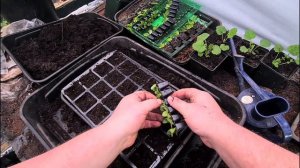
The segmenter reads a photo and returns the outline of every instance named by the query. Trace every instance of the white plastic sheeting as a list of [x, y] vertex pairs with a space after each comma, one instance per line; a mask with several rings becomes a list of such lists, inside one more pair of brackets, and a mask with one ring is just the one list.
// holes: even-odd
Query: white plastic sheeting
[[[228, 28], [235, 27], [240, 28], [238, 33], [241, 37], [246, 29], [251, 29], [255, 31], [259, 37], [268, 39], [275, 43], [279, 43], [285, 46], [293, 44], [299, 44], [299, 0], [194, 0], [203, 5], [202, 11], [208, 14], [217, 18]], [[255, 41], [258, 42], [259, 38]]]

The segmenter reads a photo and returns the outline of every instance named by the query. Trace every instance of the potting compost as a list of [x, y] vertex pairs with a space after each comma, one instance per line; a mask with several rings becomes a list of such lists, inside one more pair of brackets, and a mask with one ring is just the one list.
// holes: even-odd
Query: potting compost
[[[1, 92], [1, 166], [10, 166], [50, 150], [95, 127], [102, 124], [111, 117], [122, 98], [136, 91], [144, 90], [150, 92], [163, 102], [156, 112], [163, 116], [162, 127], [140, 130], [134, 144], [120, 153], [109, 167], [113, 168], [198, 167], [216, 168], [228, 167], [215, 150], [207, 147], [188, 127], [183, 117], [168, 103], [167, 98], [176, 91], [185, 88], [195, 88], [210, 93], [227, 116], [236, 123], [290, 151], [299, 155], [299, 115], [300, 109], [299, 98], [300, 92], [299, 69], [299, 44], [278, 44], [275, 37], [267, 37], [271, 40], [258, 38], [261, 32], [248, 28], [241, 32], [239, 27], [230, 27], [222, 23], [225, 16], [231, 16], [237, 10], [227, 11], [228, 4], [222, 16], [216, 13], [212, 16], [205, 11], [212, 11], [211, 7], [206, 8], [200, 4], [211, 5], [212, 2], [187, 0], [159, 0], [95, 1], [89, 0], [82, 2], [69, 0], [54, 2], [62, 5], [50, 6], [51, 11], [66, 16], [54, 21], [17, 31], [1, 38], [1, 66], [5, 64], [5, 74], [15, 72], [7, 61], [13, 61], [21, 71], [9, 78], [1, 76]], [[1, 27], [8, 22], [1, 13]], [[18, 21], [6, 27], [5, 31], [9, 32], [9, 27], [22, 22]], [[82, 14], [82, 9], [91, 10]], [[92, 4], [83, 7], [81, 3]]]

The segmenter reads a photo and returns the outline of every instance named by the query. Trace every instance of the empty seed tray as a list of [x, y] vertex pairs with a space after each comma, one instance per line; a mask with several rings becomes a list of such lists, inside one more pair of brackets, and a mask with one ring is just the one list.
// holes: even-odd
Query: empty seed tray
[[[164, 55], [172, 58], [185, 47], [189, 44], [208, 27], [214, 22], [213, 19], [199, 11], [200, 6], [190, 0], [170, 0], [160, 1], [154, 0], [146, 2], [142, 0], [138, 0], [130, 4], [122, 10], [116, 14], [115, 19], [123, 26], [135, 35], [154, 48]], [[135, 15], [128, 15], [134, 10]], [[127, 12], [128, 17], [124, 17]]]

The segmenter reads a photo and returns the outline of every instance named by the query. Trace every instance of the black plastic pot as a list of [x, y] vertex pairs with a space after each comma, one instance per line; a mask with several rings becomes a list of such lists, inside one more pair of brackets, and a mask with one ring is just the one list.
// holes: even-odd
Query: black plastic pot
[[294, 82], [299, 85], [300, 85], [300, 75], [299, 77], [300, 73], [300, 68], [296, 68], [298, 69], [290, 76], [289, 80], [293, 81]]
[[[192, 34], [186, 32], [192, 32], [190, 31], [183, 32], [181, 33], [189, 36], [189, 38], [187, 39], [181, 40], [179, 37], [174, 39], [181, 41], [179, 45], [173, 46], [169, 44], [164, 48], [160, 48], [154, 45], [152, 41], [143, 37], [137, 35], [137, 37], [144, 41], [146, 43], [152, 48], [169, 59], [173, 60], [174, 62], [179, 64], [180, 65], [184, 64], [190, 60], [188, 60], [185, 62], [176, 62], [173, 58], [181, 51], [191, 43], [193, 42], [196, 37], [204, 31], [207, 29], [205, 27], [199, 28], [201, 27], [196, 27], [192, 28], [194, 29]], [[131, 10], [136, 11], [139, 9], [134, 9], [139, 6], [140, 0], [135, 0], [129, 4], [121, 10], [115, 15], [115, 19], [118, 23], [124, 27], [126, 23], [122, 21], [120, 17], [122, 13], [128, 11], [126, 10]], [[220, 25], [220, 22], [216, 19], [205, 14], [199, 11], [195, 14], [197, 15], [208, 23], [208, 27], [210, 28], [214, 28], [218, 25]], [[132, 12], [134, 17], [134, 13], [136, 13], [137, 12]], [[171, 48], [170, 50], [165, 48]]]
[[[77, 77], [77, 76], [104, 57], [104, 53], [116, 50], [117, 49], [127, 55], [132, 59], [140, 64], [160, 77], [164, 78], [178, 88], [187, 87], [194, 87], [199, 89], [208, 91], [212, 94], [222, 107], [227, 115], [237, 122], [241, 124], [245, 123], [245, 112], [242, 106], [236, 98], [217, 88], [213, 85], [187, 71], [147, 49], [133, 41], [125, 37], [115, 37], [102, 45], [99, 46], [86, 57], [82, 60], [74, 65], [54, 80], [31, 95], [23, 104], [21, 110], [21, 117], [26, 124], [46, 148], [46, 149], [50, 149], [63, 142], [58, 138], [54, 131], [49, 131], [42, 122], [38, 114], [45, 109], [45, 105], [60, 97], [61, 89]], [[179, 140], [180, 144], [175, 145], [174, 150], [169, 152], [172, 156], [165, 156], [169, 159], [161, 165], [170, 165], [191, 136], [188, 130], [182, 136], [183, 139]], [[134, 151], [139, 149], [135, 147], [120, 155], [121, 157], [130, 160], [133, 155], [134, 157]], [[146, 143], [137, 144], [137, 146], [142, 146], [147, 144], [147, 139], [144, 139]], [[140, 134], [140, 138], [143, 140], [143, 134]]]
[[[34, 78], [32, 73], [28, 72], [28, 70], [22, 65], [20, 61], [13, 53], [13, 48], [17, 46], [24, 40], [28, 40], [32, 38], [34, 38], [38, 36], [42, 29], [47, 28], [47, 27], [52, 25], [61, 24], [62, 20], [57, 21], [53, 22], [31, 29], [27, 30], [7, 36], [2, 39], [3, 48], [5, 49], [10, 56], [16, 63], [21, 69], [27, 78], [33, 82], [37, 83], [41, 83], [43, 84], [49, 81], [59, 74], [60, 73], [65, 69], [69, 67], [76, 62], [83, 58], [86, 54], [90, 52], [94, 49], [96, 48], [96, 46], [92, 47], [84, 53], [65, 65], [55, 72], [48, 76], [43, 78], [44, 79], [38, 79]], [[84, 14], [79, 15], [81, 16], [85, 16], [89, 18], [97, 18], [99, 21], [108, 23], [109, 24], [115, 29], [115, 33], [107, 39], [103, 40], [100, 44], [104, 42], [110, 38], [118, 34], [122, 31], [122, 27], [119, 26], [113, 22], [109, 20], [94, 13], [86, 13]]]

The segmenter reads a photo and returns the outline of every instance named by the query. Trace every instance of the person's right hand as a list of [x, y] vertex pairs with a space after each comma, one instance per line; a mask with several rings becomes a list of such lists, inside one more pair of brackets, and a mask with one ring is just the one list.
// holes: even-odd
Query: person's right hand
[[209, 93], [195, 89], [191, 88], [183, 89], [174, 92], [168, 99], [169, 104], [174, 108], [180, 113], [182, 114], [187, 124], [193, 132], [197, 134], [207, 146], [211, 147], [209, 139], [212, 138], [212, 135], [217, 134], [220, 127], [224, 124], [231, 122], [227, 116], [223, 113], [220, 107], [214, 99]]

